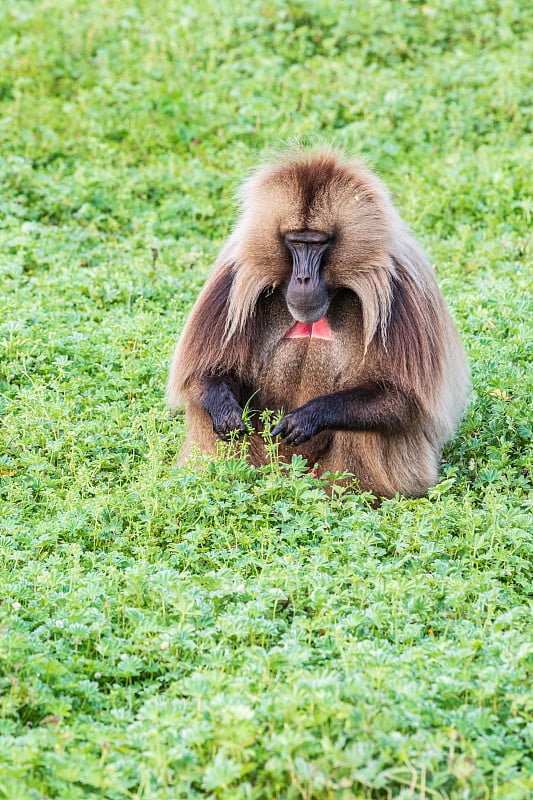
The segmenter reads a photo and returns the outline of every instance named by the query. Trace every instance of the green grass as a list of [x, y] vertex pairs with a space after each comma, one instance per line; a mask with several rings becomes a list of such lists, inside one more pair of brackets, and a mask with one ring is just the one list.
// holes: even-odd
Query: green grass
[[[427, 2], [257, 2], [144, 0], [21, 0], [3, 4], [0, 16], [0, 348], [1, 451], [0, 456], [0, 797], [22, 800], [225, 798], [529, 800], [533, 789], [533, 627], [531, 623], [533, 320], [531, 129], [533, 12], [527, 3], [445, 0]], [[265, 153], [292, 139], [332, 142], [368, 159], [391, 187], [398, 205], [437, 265], [439, 280], [467, 347], [473, 370], [473, 399], [457, 438], [445, 451], [441, 484], [421, 500], [394, 499], [374, 510], [366, 497], [350, 493], [330, 498], [296, 460], [286, 472], [274, 464], [257, 473], [235, 457], [215, 462], [202, 474], [175, 467], [184, 421], [169, 419], [161, 396], [174, 342], [235, 215], [234, 193], [243, 176]]]

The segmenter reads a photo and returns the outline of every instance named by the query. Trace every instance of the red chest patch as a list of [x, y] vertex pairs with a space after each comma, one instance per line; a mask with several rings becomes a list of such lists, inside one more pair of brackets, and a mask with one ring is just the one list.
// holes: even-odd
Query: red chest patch
[[324, 317], [312, 324], [297, 322], [289, 329], [285, 335], [285, 338], [311, 338], [327, 340], [331, 341], [333, 337], [327, 320]]

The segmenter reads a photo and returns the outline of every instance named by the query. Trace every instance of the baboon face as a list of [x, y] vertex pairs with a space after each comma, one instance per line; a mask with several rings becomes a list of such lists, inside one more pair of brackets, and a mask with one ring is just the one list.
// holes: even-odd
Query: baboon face
[[285, 288], [285, 297], [289, 311], [296, 320], [305, 323], [314, 323], [323, 317], [327, 311], [330, 301], [330, 292], [327, 285], [322, 264], [323, 257], [331, 242], [331, 237], [323, 232], [312, 230], [302, 230], [289, 233], [283, 237], [292, 259], [292, 269], [289, 281]]
[[358, 163], [341, 163], [327, 152], [301, 160], [288, 161], [266, 171], [258, 171], [245, 188], [243, 212], [239, 225], [244, 259], [263, 284], [282, 289], [290, 313], [298, 322], [314, 323], [324, 316], [337, 291], [352, 285], [354, 272], [382, 260], [386, 254], [390, 233], [386, 220], [389, 212], [389, 199], [380, 183]]

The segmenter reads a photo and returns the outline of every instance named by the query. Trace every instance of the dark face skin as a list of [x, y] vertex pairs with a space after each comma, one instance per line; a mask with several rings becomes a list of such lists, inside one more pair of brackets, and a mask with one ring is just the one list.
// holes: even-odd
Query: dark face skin
[[285, 234], [284, 241], [291, 254], [293, 264], [291, 277], [287, 288], [285, 297], [289, 311], [296, 321], [310, 324], [316, 322], [324, 316], [329, 306], [330, 299], [321, 267], [323, 257], [331, 241], [328, 235], [318, 231], [310, 230], [303, 230]]

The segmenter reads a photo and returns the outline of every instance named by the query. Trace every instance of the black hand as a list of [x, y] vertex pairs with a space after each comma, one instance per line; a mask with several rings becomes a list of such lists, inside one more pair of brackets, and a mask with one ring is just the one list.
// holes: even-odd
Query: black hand
[[220, 439], [225, 440], [229, 439], [233, 433], [241, 434], [245, 433], [247, 429], [242, 419], [242, 409], [237, 404], [231, 408], [221, 407], [217, 408], [216, 412], [212, 417], [214, 431]]
[[206, 381], [202, 406], [212, 419], [214, 432], [223, 440], [229, 439], [232, 433], [242, 434], [248, 430], [242, 419], [243, 410], [237, 400], [227, 381], [223, 379], [212, 378]]
[[304, 406], [300, 407], [285, 415], [278, 425], [272, 431], [272, 436], [280, 436], [286, 444], [293, 446], [297, 446], [306, 442], [323, 429], [320, 423], [319, 415], [315, 411], [310, 402]]

